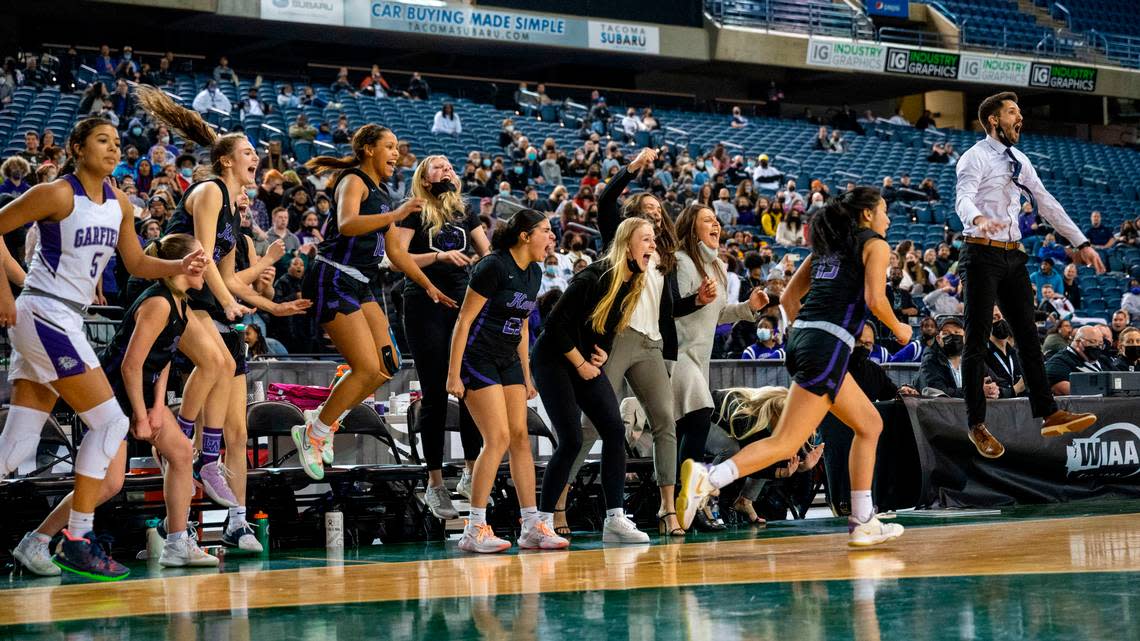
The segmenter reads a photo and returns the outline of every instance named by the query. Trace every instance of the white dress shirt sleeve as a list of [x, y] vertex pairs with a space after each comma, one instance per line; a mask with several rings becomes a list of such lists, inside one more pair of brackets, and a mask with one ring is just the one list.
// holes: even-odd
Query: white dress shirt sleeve
[[1022, 154], [1017, 154], [1023, 157], [1022, 164], [1022, 169], [1019, 181], [1033, 194], [1036, 200], [1039, 214], [1076, 247], [1086, 242], [1087, 238], [1076, 224], [1069, 217], [1060, 203], [1050, 194], [1041, 181], [1031, 162]]
[[974, 222], [978, 216], [984, 216], [977, 207], [974, 200], [977, 194], [983, 171], [982, 159], [978, 153], [967, 153], [956, 166], [957, 181], [956, 194], [956, 211], [964, 226], [964, 234], [969, 235], [974, 235]]

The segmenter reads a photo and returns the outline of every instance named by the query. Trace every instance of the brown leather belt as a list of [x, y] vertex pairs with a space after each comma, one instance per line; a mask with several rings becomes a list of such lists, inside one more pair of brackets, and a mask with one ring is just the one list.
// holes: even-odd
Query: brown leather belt
[[1007, 250], [1018, 250], [1022, 247], [1020, 242], [1007, 242], [988, 239], [985, 238], [969, 237], [968, 236], [963, 238], [965, 243], [987, 246], [991, 246]]

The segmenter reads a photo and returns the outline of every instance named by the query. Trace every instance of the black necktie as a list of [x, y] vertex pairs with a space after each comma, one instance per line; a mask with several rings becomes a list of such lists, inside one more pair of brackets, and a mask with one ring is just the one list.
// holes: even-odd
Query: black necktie
[[1022, 164], [1012, 152], [1012, 148], [1008, 147], [1005, 150], [1005, 155], [1009, 158], [1011, 165], [1011, 180], [1023, 193], [1031, 204], [1035, 215], [1038, 210], [1037, 202], [1031, 191], [1018, 180]]

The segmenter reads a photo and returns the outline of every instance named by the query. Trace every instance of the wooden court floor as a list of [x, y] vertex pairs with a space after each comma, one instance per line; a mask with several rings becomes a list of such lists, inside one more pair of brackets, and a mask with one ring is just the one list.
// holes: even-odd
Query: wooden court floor
[[848, 551], [844, 523], [838, 519], [737, 530], [723, 536], [641, 546], [601, 546], [596, 537], [579, 537], [570, 551], [521, 553], [490, 557], [461, 554], [452, 543], [368, 548], [342, 556], [319, 551], [284, 551], [268, 557], [226, 557], [222, 570], [174, 570], [133, 566], [134, 579], [108, 585], [14, 576], [0, 590], [0, 638], [25, 639], [307, 639], [862, 639], [1140, 639], [1140, 514], [1140, 502], [1116, 502], [1068, 509], [1068, 513], [1010, 513], [966, 523], [899, 516], [909, 530], [901, 540], [877, 549]]

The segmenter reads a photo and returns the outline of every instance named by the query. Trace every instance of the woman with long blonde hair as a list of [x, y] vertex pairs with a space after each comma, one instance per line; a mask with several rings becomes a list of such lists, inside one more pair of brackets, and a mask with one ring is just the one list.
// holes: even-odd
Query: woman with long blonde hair
[[[448, 398], [446, 387], [449, 339], [459, 317], [459, 309], [431, 301], [426, 289], [413, 276], [418, 272], [452, 300], [462, 300], [468, 287], [471, 265], [490, 251], [488, 239], [477, 213], [468, 207], [459, 189], [459, 180], [446, 156], [434, 155], [422, 159], [411, 180], [412, 195], [422, 203], [421, 209], [396, 224], [388, 254], [393, 265], [406, 275], [403, 288], [405, 335], [412, 350], [415, 367], [423, 394], [419, 408], [419, 427], [428, 474], [428, 483], [425, 501], [436, 518], [452, 519], [458, 516], [444, 483], [442, 473]], [[458, 494], [470, 500], [474, 462], [479, 455], [482, 440], [465, 403], [460, 401], [460, 433], [466, 465], [457, 487]]]
[[648, 537], [624, 514], [625, 430], [612, 385], [601, 368], [606, 363], [616, 335], [628, 326], [645, 285], [647, 271], [656, 248], [653, 225], [645, 219], [632, 217], [619, 224], [606, 256], [577, 273], [553, 309], [533, 350], [532, 367], [536, 386], [559, 439], [544, 476], [540, 510], [543, 520], [552, 525], [555, 507], [570, 476], [570, 470], [582, 445], [582, 413], [591, 420], [603, 442], [601, 480], [606, 508], [603, 541], [626, 543], [648, 542]]

